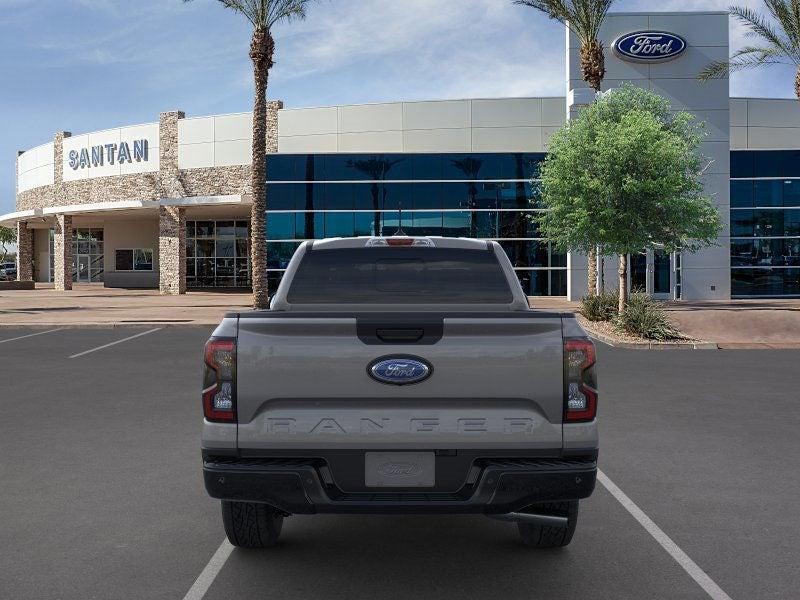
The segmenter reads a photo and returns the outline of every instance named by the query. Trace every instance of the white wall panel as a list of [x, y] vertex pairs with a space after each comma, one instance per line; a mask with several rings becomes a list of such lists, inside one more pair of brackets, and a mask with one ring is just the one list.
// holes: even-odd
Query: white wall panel
[[800, 148], [800, 128], [796, 128], [774, 127], [770, 128], [764, 127], [748, 127], [748, 147], [752, 149], [795, 149]]
[[401, 131], [388, 131], [384, 132], [378, 131], [376, 132], [348, 133], [339, 134], [338, 144], [339, 152], [403, 152], [403, 135]]
[[482, 152], [539, 152], [543, 150], [542, 137], [542, 129], [538, 127], [530, 127], [526, 128], [473, 128], [473, 151]]
[[744, 149], [748, 148], [748, 127], [731, 127], [730, 138], [730, 145], [732, 150]]
[[420, 129], [467, 128], [471, 126], [471, 104], [469, 100], [413, 102], [403, 104], [404, 118], [404, 128], [408, 130]]
[[729, 83], [728, 79], [711, 80], [706, 82], [701, 82], [694, 77], [682, 79], [651, 79], [651, 90], [667, 98], [670, 102], [673, 110], [729, 110], [729, 99], [728, 95]]
[[538, 98], [511, 98], [507, 99], [472, 100], [472, 127], [537, 127], [542, 125], [542, 100]]
[[472, 148], [472, 129], [431, 129], [429, 130], [412, 130], [403, 132], [403, 143], [405, 152], [469, 152]]
[[748, 99], [748, 119], [747, 124], [751, 127], [791, 127], [800, 128], [800, 103], [795, 99], [790, 100], [782, 99]]
[[566, 101], [565, 97], [556, 97], [552, 98], [542, 98], [542, 125], [546, 127], [560, 127], [566, 122]]
[[328, 134], [297, 136], [291, 136], [279, 137], [278, 144], [278, 151], [281, 153], [330, 153], [338, 151], [338, 136], [336, 133]]
[[178, 140], [179, 146], [186, 144], [209, 143], [214, 142], [214, 116], [207, 117], [182, 119], [178, 120]]
[[677, 34], [686, 39], [689, 46], [722, 46], [727, 47], [729, 43], [729, 27], [727, 14], [720, 12], [709, 12], [704, 14], [692, 12], [688, 13], [659, 14], [655, 13], [649, 15], [649, 22], [647, 28], [655, 30], [663, 30]]
[[178, 163], [179, 169], [205, 168], [214, 166], [214, 146], [213, 142], [206, 142], [208, 143], [179, 144], [178, 149]]
[[710, 142], [722, 141], [727, 143], [730, 136], [729, 111], [725, 110], [717, 110], [713, 111], [692, 111], [696, 117], [697, 121], [705, 124], [705, 131], [707, 135], [704, 139]]
[[214, 164], [219, 167], [223, 166], [246, 165], [252, 163], [252, 143], [248, 140], [233, 140], [229, 141], [214, 142]]
[[338, 133], [345, 133], [399, 131], [403, 129], [403, 114], [402, 103], [387, 103], [385, 104], [372, 104], [343, 106], [339, 107], [338, 116]]
[[279, 110], [278, 129], [279, 136], [294, 136], [303, 135], [336, 134], [338, 130], [338, 107], [329, 107], [325, 108], [291, 109]]
[[251, 113], [239, 113], [235, 114], [223, 115], [214, 117], [214, 142], [220, 142], [238, 140], [245, 140], [252, 143], [252, 128], [253, 126]]
[[748, 99], [742, 98], [730, 98], [730, 122], [731, 126], [742, 126], [746, 127], [748, 124]]

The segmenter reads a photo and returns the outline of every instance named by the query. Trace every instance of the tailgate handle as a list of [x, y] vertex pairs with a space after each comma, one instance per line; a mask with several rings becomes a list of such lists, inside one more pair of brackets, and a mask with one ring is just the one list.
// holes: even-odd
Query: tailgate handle
[[411, 343], [416, 342], [423, 338], [424, 334], [424, 329], [376, 329], [376, 335], [380, 340], [385, 342], [406, 343]]

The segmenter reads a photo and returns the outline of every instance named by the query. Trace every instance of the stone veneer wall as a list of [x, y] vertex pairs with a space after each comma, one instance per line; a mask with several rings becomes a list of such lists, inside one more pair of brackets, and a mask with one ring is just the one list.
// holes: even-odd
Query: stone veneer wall
[[[61, 131], [54, 136], [54, 184], [17, 193], [17, 210], [128, 200], [153, 200], [199, 196], [232, 195], [251, 195], [251, 165], [244, 165], [182, 170], [178, 169], [178, 121], [185, 117], [182, 111], [161, 112], [159, 123], [159, 172], [94, 178], [68, 182], [63, 182], [63, 140], [72, 134]], [[185, 208], [161, 206], [159, 210], [159, 287], [162, 294], [181, 294], [186, 292], [185, 229]], [[55, 289], [64, 290], [72, 289], [72, 216], [57, 215], [55, 229]], [[274, 153], [278, 151], [278, 110], [284, 106], [280, 101], [270, 101], [267, 108], [267, 152]], [[31, 234], [29, 251], [21, 242], [19, 255], [21, 262], [18, 273], [32, 279], [33, 242]], [[21, 223], [22, 232], [29, 232], [25, 224]]]
[[185, 209], [179, 207], [159, 206], [159, 289], [162, 294], [174, 295], [186, 293], [186, 228]]
[[72, 252], [73, 248], [72, 239], [73, 234], [72, 219], [71, 215], [57, 215], [55, 220], [54, 245], [54, 278], [55, 290], [60, 291], [71, 290], [73, 285], [72, 276]]
[[[251, 165], [240, 165], [181, 170], [177, 167], [178, 139], [178, 121], [185, 116], [180, 110], [160, 114], [159, 134], [160, 172], [101, 177], [63, 183], [63, 139], [72, 135], [67, 132], [58, 132], [54, 138], [55, 163], [54, 168], [54, 185], [40, 187], [18, 193], [16, 205], [18, 211], [64, 205], [73, 205], [124, 200], [153, 200], [197, 196], [249, 194], [251, 187], [250, 177]], [[273, 153], [278, 151], [278, 110], [284, 106], [281, 101], [269, 101], [267, 113], [267, 152]]]
[[33, 261], [34, 251], [33, 230], [27, 227], [27, 223], [21, 222], [17, 223], [17, 281], [33, 281]]

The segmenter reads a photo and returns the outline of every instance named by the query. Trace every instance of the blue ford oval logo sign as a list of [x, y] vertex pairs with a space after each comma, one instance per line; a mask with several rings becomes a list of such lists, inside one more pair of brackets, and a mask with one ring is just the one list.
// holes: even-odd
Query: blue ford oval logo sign
[[421, 382], [430, 376], [432, 372], [432, 368], [430, 364], [420, 358], [403, 356], [396, 356], [394, 357], [387, 357], [378, 359], [370, 364], [367, 369], [370, 376], [374, 379], [382, 383], [398, 385], [406, 385]]
[[638, 62], [656, 62], [674, 59], [685, 51], [687, 44], [683, 38], [675, 34], [656, 31], [644, 31], [626, 34], [613, 41], [613, 51], [623, 59]]

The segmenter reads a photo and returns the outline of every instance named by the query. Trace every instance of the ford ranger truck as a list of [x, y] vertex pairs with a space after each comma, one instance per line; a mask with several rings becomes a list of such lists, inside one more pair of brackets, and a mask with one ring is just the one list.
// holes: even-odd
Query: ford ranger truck
[[572, 316], [532, 310], [509, 260], [497, 242], [468, 239], [409, 237], [377, 237], [306, 241], [298, 247], [267, 310], [228, 313], [205, 345], [204, 363], [202, 456], [205, 487], [211, 496], [221, 500], [223, 523], [228, 538], [234, 546], [257, 548], [275, 544], [286, 516], [321, 513], [477, 513], [517, 523], [524, 544], [538, 548], [568, 545], [576, 528], [579, 500], [590, 496], [595, 486], [598, 449], [595, 347]]

